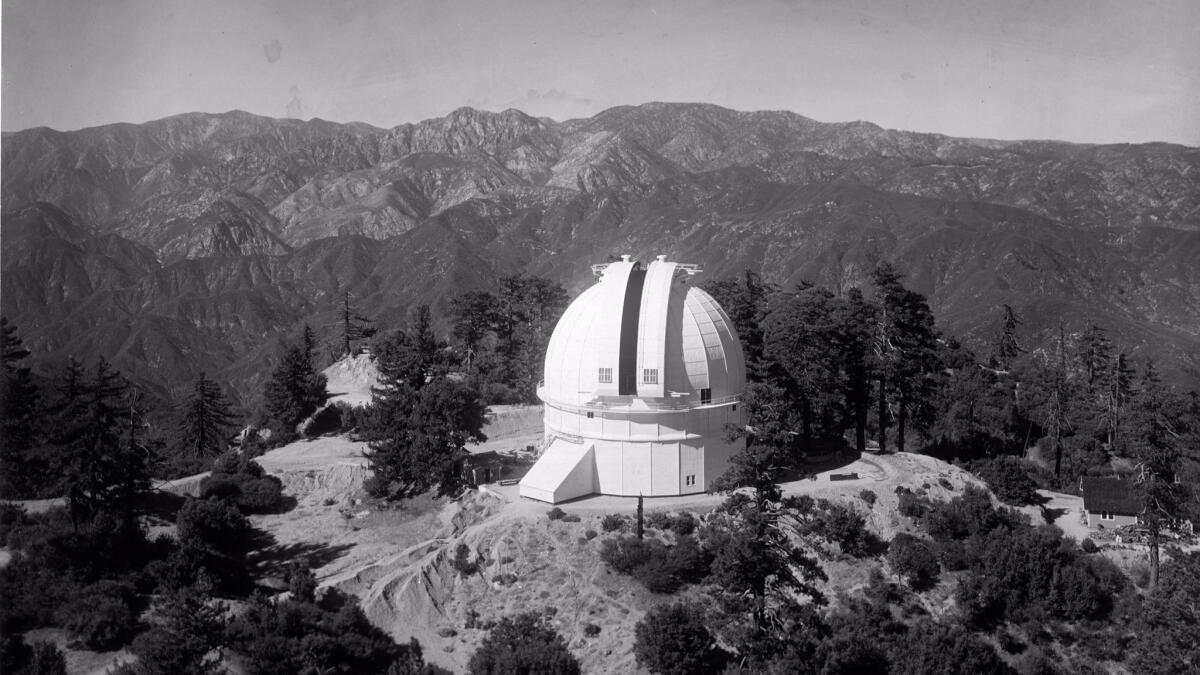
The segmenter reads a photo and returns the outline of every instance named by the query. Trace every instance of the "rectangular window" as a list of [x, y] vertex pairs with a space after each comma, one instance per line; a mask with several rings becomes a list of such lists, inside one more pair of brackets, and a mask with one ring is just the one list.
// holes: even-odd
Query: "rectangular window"
[[643, 384], [658, 384], [658, 369], [654, 368], [655, 369], [646, 368], [648, 369], [644, 369], [644, 373]]
[[1110, 512], [1101, 512], [1101, 520], [1115, 520], [1114, 514]]
[[594, 412], [590, 411], [586, 412], [586, 416], [589, 420], [594, 418]]
[[712, 395], [711, 388], [702, 388], [700, 391], [700, 398], [702, 404], [706, 404], [711, 403]]
[[685, 485], [692, 486], [696, 484], [696, 479], [695, 475], [685, 475]]
[[599, 368], [599, 383], [612, 383], [613, 372], [613, 368]]

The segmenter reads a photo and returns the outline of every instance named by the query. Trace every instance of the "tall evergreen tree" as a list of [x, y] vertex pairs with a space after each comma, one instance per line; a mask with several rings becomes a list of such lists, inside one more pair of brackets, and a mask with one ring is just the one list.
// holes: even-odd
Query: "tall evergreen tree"
[[35, 453], [38, 425], [38, 391], [32, 380], [30, 369], [21, 364], [30, 354], [16, 333], [16, 329], [4, 317], [0, 317], [0, 349], [3, 359], [0, 386], [0, 498], [26, 498], [35, 496], [37, 488], [45, 479], [45, 470]]
[[176, 412], [176, 451], [180, 456], [191, 459], [214, 459], [226, 449], [228, 435], [235, 424], [235, 418], [218, 384], [201, 373], [196, 378], [189, 396]]
[[739, 337], [744, 353], [748, 380], [761, 381], [765, 377], [764, 340], [761, 322], [769, 307], [770, 298], [779, 291], [777, 286], [764, 282], [757, 273], [746, 270], [741, 278], [720, 280], [702, 285], [703, 289], [709, 293], [728, 314]]
[[1078, 358], [1086, 375], [1086, 381], [1088, 385], [1095, 385], [1098, 381], [1102, 381], [1109, 372], [1112, 344], [1107, 335], [1107, 331], [1099, 325], [1091, 324], [1084, 332], [1081, 338], [1078, 350]]
[[428, 331], [418, 319], [410, 334], [398, 331], [390, 335], [375, 349], [381, 385], [373, 389], [370, 417], [366, 432], [369, 442], [368, 458], [373, 474], [367, 485], [368, 492], [391, 499], [413, 496], [436, 486], [441, 494], [454, 494], [461, 486], [461, 463], [466, 454], [465, 443], [487, 440], [481, 430], [485, 420], [486, 408], [474, 390], [437, 372], [438, 349], [430, 349], [430, 338], [421, 336]]
[[992, 351], [991, 362], [995, 367], [1007, 370], [1011, 367], [1014, 360], [1024, 351], [1020, 346], [1017, 339], [1017, 327], [1023, 323], [1009, 304], [1002, 304], [1003, 313], [1001, 324], [1001, 328], [994, 341]]
[[1196, 452], [1193, 445], [1200, 440], [1200, 429], [1196, 428], [1197, 420], [1189, 419], [1187, 400], [1173, 393], [1155, 382], [1149, 381], [1139, 395], [1129, 420], [1132, 454], [1138, 463], [1136, 480], [1142, 505], [1140, 521], [1150, 532], [1149, 549], [1152, 587], [1156, 585], [1159, 577], [1159, 555], [1163, 531], [1187, 515], [1188, 487], [1177, 480], [1187, 451]]
[[78, 363], [70, 361], [63, 375], [56, 415], [60, 425], [52, 441], [59, 458], [60, 493], [66, 496], [72, 519], [77, 525], [82, 520], [89, 520], [101, 511], [118, 514], [131, 523], [135, 498], [148, 488], [148, 453], [136, 443], [135, 431], [140, 425], [140, 412], [134, 403], [129, 385], [104, 359], [98, 359], [92, 375], [84, 380]]
[[871, 401], [870, 387], [871, 369], [871, 329], [876, 320], [877, 307], [866, 301], [858, 288], [848, 290], [845, 301], [839, 304], [835, 321], [837, 328], [835, 339], [845, 375], [844, 382], [846, 403], [855, 431], [856, 450], [860, 453], [866, 452], [866, 433]]
[[466, 370], [471, 371], [478, 353], [494, 322], [494, 308], [497, 300], [492, 293], [472, 291], [457, 296], [451, 300], [451, 307], [455, 318], [453, 328], [454, 337], [461, 342], [466, 353]]
[[311, 328], [305, 324], [300, 342], [296, 344], [284, 344], [282, 355], [267, 384], [264, 394], [270, 428], [284, 439], [294, 436], [297, 426], [323, 405], [328, 397], [325, 376], [316, 370], [314, 361], [315, 341]]
[[341, 351], [343, 356], [353, 354], [354, 344], [362, 340], [368, 339], [375, 335], [376, 330], [371, 319], [361, 315], [354, 309], [350, 302], [350, 292], [344, 292], [342, 309], [339, 314], [338, 326], [342, 339]]
[[882, 263], [874, 272], [873, 280], [881, 308], [878, 318], [875, 351], [878, 360], [880, 449], [885, 450], [886, 429], [888, 425], [888, 399], [890, 395], [896, 411], [897, 449], [904, 452], [910, 416], [914, 412], [919, 412], [927, 405], [931, 394], [929, 375], [937, 370], [937, 340], [933, 315], [924, 297], [906, 288], [900, 283], [901, 276], [890, 264]]
[[520, 275], [501, 278], [495, 292], [468, 292], [453, 299], [451, 305], [454, 315], [453, 333], [466, 354], [466, 366], [473, 379], [482, 390], [489, 384], [502, 384], [518, 399], [526, 401], [535, 399], [536, 382], [540, 379], [545, 350], [554, 326], [567, 304], [567, 292], [559, 285], [543, 277]]

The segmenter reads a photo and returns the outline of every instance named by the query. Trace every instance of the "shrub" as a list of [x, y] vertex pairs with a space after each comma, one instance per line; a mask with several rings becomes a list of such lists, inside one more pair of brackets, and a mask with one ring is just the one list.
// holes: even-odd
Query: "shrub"
[[568, 649], [565, 640], [535, 612], [528, 612], [514, 616], [501, 619], [490, 631], [471, 658], [468, 665], [469, 672], [475, 675], [492, 675], [526, 673], [536, 673], [548, 675], [578, 675], [580, 671], [579, 663]]
[[1043, 501], [1036, 491], [1037, 485], [1023, 461], [1010, 455], [972, 462], [969, 467], [971, 471], [982, 478], [999, 499], [1007, 503], [1016, 505], [1037, 504]]
[[683, 512], [671, 519], [670, 528], [677, 536], [687, 536], [693, 534], [696, 528], [697, 522], [695, 518], [691, 513]]
[[503, 585], [510, 585], [516, 582], [518, 578], [515, 574], [509, 573], [501, 573], [493, 577], [493, 582]]
[[928, 507], [928, 500], [917, 495], [905, 487], [901, 486], [896, 488], [896, 493], [898, 497], [898, 512], [904, 516], [915, 519], [921, 518], [925, 513]]
[[681, 603], [675, 603], [652, 608], [635, 627], [634, 653], [638, 664], [653, 673], [665, 675], [686, 675], [719, 672], [722, 666], [723, 655], [713, 647], [715, 639], [702, 622], [703, 611], [700, 607]]
[[548, 511], [547, 515], [550, 520], [561, 520], [566, 514], [561, 508], [555, 507]]
[[565, 514], [561, 519], [562, 522], [576, 523], [581, 522], [581, 517], [576, 514]]
[[136, 592], [132, 586], [111, 581], [102, 581], [85, 588], [76, 599], [65, 606], [62, 611], [62, 624], [72, 638], [93, 651], [108, 651], [127, 644], [137, 631]]
[[451, 561], [451, 566], [464, 576], [470, 576], [477, 572], [479, 567], [477, 561], [471, 559], [470, 549], [466, 543], [459, 543], [455, 550], [455, 554]]
[[865, 528], [865, 518], [849, 507], [822, 499], [818, 501], [803, 529], [807, 533], [814, 534], [838, 545], [844, 553], [857, 557], [862, 557], [868, 555], [881, 544], [878, 538]]
[[55, 644], [38, 641], [30, 645], [26, 644], [22, 635], [5, 632], [0, 637], [0, 673], [12, 673], [16, 675], [67, 675], [65, 657]]
[[888, 561], [894, 571], [903, 578], [915, 589], [919, 590], [931, 587], [937, 580], [939, 573], [938, 560], [931, 545], [927, 541], [902, 533], [896, 536], [889, 545]]
[[670, 528], [671, 524], [671, 518], [667, 513], [659, 512], [654, 512], [645, 516], [644, 522], [646, 526], [652, 528], [660, 530], [666, 530]]
[[860, 499], [866, 503], [869, 508], [874, 506], [877, 500], [877, 495], [873, 491], [864, 489], [859, 494]]
[[1099, 548], [1094, 541], [1089, 538], [1084, 538], [1080, 545], [1083, 551], [1090, 554], [1098, 552]]
[[589, 623], [584, 626], [584, 635], [589, 638], [598, 636], [601, 632], [601, 627], [598, 625], [593, 623]]
[[[354, 598], [333, 591], [331, 601], [314, 604], [292, 600], [272, 601], [256, 595], [244, 611], [231, 621], [225, 634], [232, 649], [239, 654], [250, 672], [262, 675], [281, 675], [293, 673], [374, 673], [395, 672], [409, 674], [426, 673], [419, 643], [413, 641], [406, 645], [399, 645], [367, 619]], [[439, 634], [453, 636], [453, 629], [441, 628]]]
[[609, 514], [604, 516], [601, 522], [601, 527], [604, 532], [611, 532], [625, 529], [627, 521], [624, 516], [617, 514]]
[[242, 588], [250, 581], [245, 559], [251, 527], [245, 516], [234, 505], [215, 499], [189, 499], [180, 510], [176, 519], [179, 547], [168, 562], [170, 567], [167, 571], [179, 585], [186, 585], [197, 580], [202, 569], [222, 589], [234, 591]]
[[584, 538], [589, 541], [597, 537], [598, 533], [593, 529], [589, 529], [585, 531]]
[[259, 464], [243, 454], [231, 451], [223, 454], [213, 465], [211, 474], [200, 483], [200, 495], [202, 499], [214, 498], [223, 500], [236, 505], [243, 513], [268, 513], [278, 511], [285, 501], [282, 494], [282, 483], [279, 478], [266, 474]]
[[707, 575], [712, 558], [699, 546], [694, 537], [688, 536], [680, 537], [676, 545], [669, 547], [654, 539], [639, 539], [633, 534], [603, 541], [599, 556], [616, 571], [632, 576], [644, 585], [648, 590], [658, 593], [673, 593], [687, 583], [699, 581]]

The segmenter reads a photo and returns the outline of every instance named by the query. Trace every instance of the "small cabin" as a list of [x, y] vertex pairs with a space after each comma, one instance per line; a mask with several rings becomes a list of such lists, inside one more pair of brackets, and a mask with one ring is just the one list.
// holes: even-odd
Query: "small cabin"
[[1136, 493], [1134, 481], [1130, 478], [1085, 476], [1081, 478], [1080, 487], [1084, 501], [1084, 509], [1087, 515], [1088, 527], [1092, 529], [1114, 529], [1139, 523], [1142, 506]]
[[504, 462], [500, 455], [494, 451], [481, 452], [483, 453], [471, 454], [464, 458], [462, 469], [462, 478], [467, 484], [477, 486], [488, 483], [499, 482], [503, 477]]

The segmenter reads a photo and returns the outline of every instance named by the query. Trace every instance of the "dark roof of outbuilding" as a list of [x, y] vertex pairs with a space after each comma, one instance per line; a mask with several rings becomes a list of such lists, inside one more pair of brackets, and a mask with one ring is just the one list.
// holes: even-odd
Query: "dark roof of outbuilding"
[[1142, 508], [1135, 490], [1135, 485], [1132, 479], [1123, 479], [1115, 477], [1098, 477], [1086, 476], [1081, 478], [1081, 489], [1083, 494], [1085, 511], [1094, 512], [1107, 512], [1124, 515], [1134, 515], [1140, 513]]

